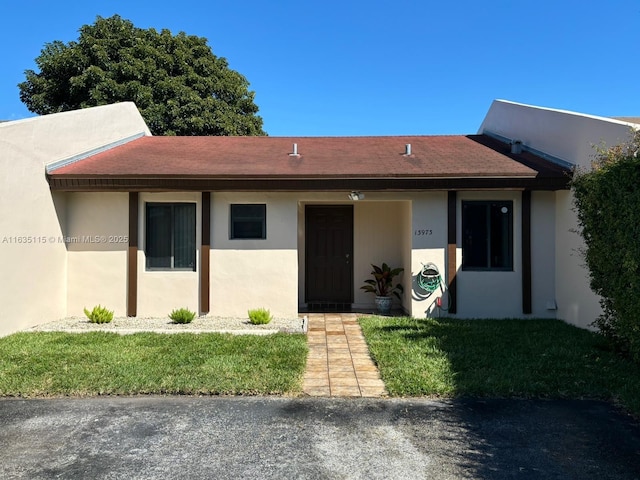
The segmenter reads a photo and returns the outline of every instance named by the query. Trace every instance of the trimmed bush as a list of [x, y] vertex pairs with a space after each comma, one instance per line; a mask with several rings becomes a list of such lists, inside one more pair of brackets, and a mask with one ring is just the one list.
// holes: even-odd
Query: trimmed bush
[[184, 324], [191, 323], [195, 317], [195, 313], [186, 308], [181, 308], [179, 309], [175, 309], [169, 314], [169, 318], [175, 323], [180, 324]]
[[111, 322], [113, 318], [113, 311], [109, 311], [106, 307], [102, 307], [101, 305], [97, 305], [90, 312], [84, 307], [84, 312], [87, 317], [91, 323], [101, 324]]
[[269, 310], [262, 308], [254, 309], [248, 311], [249, 320], [252, 324], [256, 325], [263, 324], [268, 324], [272, 320], [272, 316]]
[[640, 362], [640, 244], [639, 240], [640, 210], [640, 156], [640, 131], [635, 131], [627, 143], [607, 149], [600, 148], [590, 170], [577, 172], [572, 183], [579, 226], [586, 245], [584, 256], [590, 272], [590, 281], [592, 290], [601, 297], [602, 314], [594, 323], [604, 335], [613, 340], [623, 351], [627, 351], [635, 360]]

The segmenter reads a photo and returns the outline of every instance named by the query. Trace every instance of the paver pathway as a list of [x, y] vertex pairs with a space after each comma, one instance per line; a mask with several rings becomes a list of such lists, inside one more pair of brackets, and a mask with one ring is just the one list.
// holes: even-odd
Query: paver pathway
[[378, 370], [371, 358], [360, 327], [357, 321], [357, 314], [309, 313], [308, 318], [308, 337], [309, 353], [302, 391], [309, 396], [378, 397], [388, 395]]

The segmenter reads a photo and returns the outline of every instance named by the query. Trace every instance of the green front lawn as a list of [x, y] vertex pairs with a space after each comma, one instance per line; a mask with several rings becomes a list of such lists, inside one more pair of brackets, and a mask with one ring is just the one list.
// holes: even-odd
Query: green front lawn
[[54, 332], [16, 333], [0, 340], [0, 396], [36, 396], [130, 394], [295, 394], [300, 392], [307, 354], [306, 336], [299, 334], [278, 334], [266, 336], [217, 334], [174, 334], [140, 333], [129, 335], [101, 332], [74, 334]]
[[640, 366], [615, 354], [598, 334], [574, 327], [557, 320], [468, 320], [368, 317], [359, 319], [372, 356], [378, 365], [389, 393], [396, 396], [445, 396], [537, 397], [558, 398], [595, 398], [619, 401], [636, 414], [640, 414]]

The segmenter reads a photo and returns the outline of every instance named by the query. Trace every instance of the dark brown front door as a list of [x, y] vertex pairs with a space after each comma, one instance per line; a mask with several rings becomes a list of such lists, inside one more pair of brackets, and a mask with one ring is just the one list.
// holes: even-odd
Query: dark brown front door
[[353, 206], [349, 205], [332, 206], [318, 205], [307, 205], [305, 210], [306, 266], [306, 301], [309, 305], [313, 304], [326, 305], [350, 305], [353, 300]]

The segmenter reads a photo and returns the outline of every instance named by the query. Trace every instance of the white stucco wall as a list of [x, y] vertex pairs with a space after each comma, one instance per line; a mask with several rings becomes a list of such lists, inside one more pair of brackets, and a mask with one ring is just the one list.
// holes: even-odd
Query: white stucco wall
[[631, 124], [617, 120], [574, 112], [528, 105], [495, 99], [479, 129], [479, 133], [494, 133], [513, 140], [521, 140], [524, 146], [528, 146], [573, 164], [588, 167], [594, 154], [593, 146], [603, 143], [608, 146], [616, 145], [628, 139]]
[[136, 135], [148, 135], [149, 132], [133, 103], [119, 104], [20, 120], [0, 123], [0, 244], [0, 263], [4, 266], [0, 294], [0, 336], [8, 333], [67, 315], [67, 252], [64, 242], [57, 242], [64, 234], [65, 194], [51, 194], [45, 175], [46, 165], [91, 151]]
[[[287, 193], [262, 193], [242, 192], [240, 193], [213, 193], [211, 197], [212, 229], [210, 261], [211, 281], [210, 289], [211, 297], [211, 315], [246, 317], [248, 308], [268, 308], [274, 316], [289, 318], [297, 316], [298, 310], [298, 233], [297, 214], [298, 204], [296, 195]], [[266, 224], [267, 238], [263, 240], [229, 239], [230, 213], [230, 205], [244, 203], [266, 204]]]
[[[594, 145], [614, 146], [629, 138], [631, 124], [617, 120], [572, 112], [496, 100], [492, 104], [480, 128], [478, 133], [494, 133], [513, 140], [521, 140], [524, 145], [583, 168], [589, 168], [594, 154]], [[573, 201], [571, 192], [557, 192], [555, 208], [555, 240], [557, 317], [579, 326], [588, 327], [601, 312], [597, 299], [589, 287], [588, 273], [578, 252], [584, 245], [581, 237], [572, 231], [576, 224], [575, 215], [572, 211]]]

